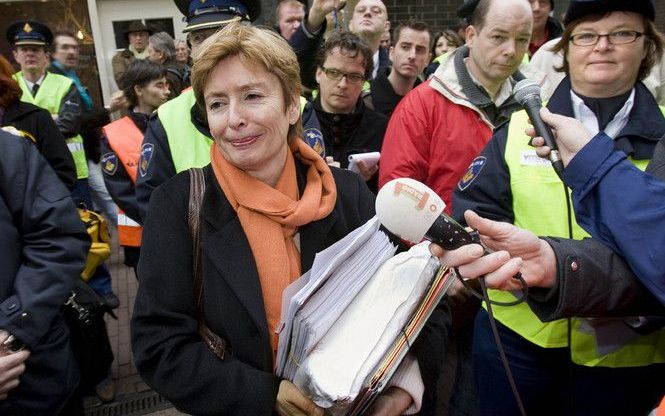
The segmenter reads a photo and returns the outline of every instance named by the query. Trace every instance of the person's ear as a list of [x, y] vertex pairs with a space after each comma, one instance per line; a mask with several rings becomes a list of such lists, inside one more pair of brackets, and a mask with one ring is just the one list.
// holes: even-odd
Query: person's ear
[[287, 115], [288, 119], [290, 125], [294, 125], [298, 120], [300, 116], [300, 97], [294, 97], [294, 98], [291, 102], [287, 111]]
[[478, 35], [478, 31], [476, 29], [473, 25], [469, 25], [465, 30], [465, 35], [466, 43], [468, 46], [472, 46], [476, 36]]

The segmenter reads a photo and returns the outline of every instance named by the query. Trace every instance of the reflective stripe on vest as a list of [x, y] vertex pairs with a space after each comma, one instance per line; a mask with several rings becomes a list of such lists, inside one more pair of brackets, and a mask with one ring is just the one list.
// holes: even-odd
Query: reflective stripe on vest
[[118, 241], [121, 246], [140, 247], [141, 245], [142, 233], [143, 229], [141, 225], [131, 219], [120, 209], [117, 216], [118, 224]]
[[[528, 145], [529, 138], [524, 133], [528, 118], [524, 110], [513, 114], [510, 121], [505, 153], [504, 157], [510, 173], [515, 225], [529, 230], [538, 235], [568, 237], [568, 209], [563, 193], [563, 185], [553, 170], [549, 161], [537, 157], [534, 148]], [[640, 366], [665, 362], [665, 330], [661, 330], [646, 336], [641, 336], [612, 352], [602, 355], [598, 353], [598, 346], [596, 337], [584, 329], [585, 319], [572, 318], [571, 357], [576, 364], [587, 366], [618, 367]], [[516, 306], [508, 307], [497, 306], [493, 308], [496, 319], [534, 344], [547, 348], [565, 347], [567, 343], [567, 320], [563, 319], [543, 324], [526, 304], [522, 303]], [[491, 299], [502, 301], [515, 300], [514, 296], [508, 292], [492, 290], [490, 294]], [[581, 239], [589, 235], [573, 220], [572, 235], [574, 239]], [[639, 169], [644, 169], [649, 161], [634, 162]]]
[[[126, 116], [103, 127], [104, 132], [111, 148], [120, 160], [131, 179], [133, 185], [136, 183], [138, 165], [141, 151], [141, 147], [144, 135], [131, 119], [130, 117]], [[137, 223], [130, 218], [120, 209], [118, 212], [118, 237], [120, 245], [125, 246], [140, 247], [143, 228]]]
[[[58, 115], [63, 100], [71, 88], [73, 82], [67, 77], [47, 72], [35, 98], [28, 87], [21, 72], [17, 72], [12, 76], [19, 84], [23, 92], [21, 97], [21, 101], [33, 104], [46, 110], [53, 114]], [[89, 174], [85, 152], [83, 146], [83, 140], [80, 134], [66, 139], [67, 146], [71, 153], [76, 167], [77, 179], [83, 179], [88, 178]]]
[[161, 105], [156, 111], [166, 133], [169, 146], [176, 173], [195, 167], [201, 168], [210, 163], [210, 150], [213, 140], [200, 132], [191, 121], [191, 109], [196, 103], [194, 93], [192, 89], [182, 93], [177, 97]]

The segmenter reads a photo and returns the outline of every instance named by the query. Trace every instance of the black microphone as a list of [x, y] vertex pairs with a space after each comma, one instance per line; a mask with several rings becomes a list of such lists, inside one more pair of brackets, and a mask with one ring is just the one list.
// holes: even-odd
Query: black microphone
[[523, 79], [517, 83], [513, 89], [513, 94], [516, 100], [526, 111], [531, 121], [537, 135], [543, 137], [546, 145], [551, 149], [549, 158], [556, 173], [562, 179], [564, 167], [552, 132], [550, 128], [542, 119], [539, 112], [542, 106], [541, 95], [540, 97], [541, 89], [539, 85], [529, 79]]
[[447, 250], [453, 250], [465, 245], [473, 243], [481, 243], [476, 232], [470, 233], [461, 225], [447, 215], [444, 211], [446, 205], [436, 193], [424, 184], [409, 178], [399, 178], [386, 183], [378, 192], [375, 205], [377, 216], [384, 227], [390, 232], [411, 243], [416, 244], [426, 239], [439, 245]]

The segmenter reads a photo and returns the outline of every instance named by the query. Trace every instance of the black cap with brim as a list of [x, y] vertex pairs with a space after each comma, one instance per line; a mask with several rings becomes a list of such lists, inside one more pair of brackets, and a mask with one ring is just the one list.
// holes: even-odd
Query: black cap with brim
[[254, 21], [259, 17], [261, 10], [261, 6], [259, 0], [175, 0], [177, 7], [185, 17], [187, 24], [183, 32], [188, 32], [212, 28], [218, 28], [228, 23], [235, 21]]
[[467, 21], [467, 23], [470, 23], [473, 14], [480, 0], [464, 0], [464, 3], [458, 8], [456, 12], [457, 16]]
[[609, 13], [615, 11], [634, 12], [644, 16], [651, 21], [655, 21], [655, 8], [652, 0], [571, 0], [567, 11], [565, 15], [564, 24], [568, 24], [573, 21], [588, 15]]
[[50, 29], [45, 24], [30, 20], [16, 22], [9, 26], [6, 32], [6, 36], [9, 43], [15, 46], [31, 45], [38, 46], [46, 46], [50, 45], [53, 39], [53, 35]]

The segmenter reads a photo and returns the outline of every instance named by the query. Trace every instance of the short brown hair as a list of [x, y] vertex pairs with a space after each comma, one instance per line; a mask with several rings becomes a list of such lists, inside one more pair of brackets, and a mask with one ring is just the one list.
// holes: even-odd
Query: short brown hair
[[12, 76], [15, 71], [11, 64], [0, 54], [0, 106], [7, 107], [19, 101], [22, 94], [22, 91], [18, 83], [14, 80]]
[[[639, 68], [637, 80], [640, 81], [647, 77], [655, 63], [660, 61], [664, 50], [664, 41], [663, 36], [657, 29], [652, 21], [641, 15], [643, 21], [644, 27], [645, 46], [646, 54]], [[569, 73], [569, 66], [567, 58], [572, 34], [577, 25], [586, 22], [593, 21], [597, 21], [607, 16], [613, 12], [588, 15], [570, 22], [566, 27], [560, 39], [551, 49], [554, 53], [563, 52], [563, 62], [562, 66], [554, 68], [560, 72]]]
[[422, 32], [426, 31], [429, 36], [429, 50], [431, 50], [434, 41], [432, 35], [429, 25], [423, 21], [414, 19], [409, 19], [408, 21], [402, 22], [394, 29], [393, 34], [393, 38], [395, 43], [397, 43], [403, 29], [408, 28], [418, 32]]
[[360, 54], [364, 59], [364, 63], [365, 71], [364, 75], [366, 79], [370, 78], [373, 71], [373, 55], [371, 49], [365, 41], [355, 34], [349, 31], [341, 30], [334, 30], [319, 50], [316, 59], [316, 66], [322, 68], [327, 57], [332, 53], [335, 48], [339, 48], [340, 52], [346, 56], [354, 58]]
[[[237, 56], [243, 64], [249, 67], [261, 66], [265, 70], [278, 78], [284, 98], [285, 112], [290, 105], [299, 105], [292, 101], [300, 96], [302, 88], [300, 78], [300, 70], [296, 55], [288, 44], [279, 34], [267, 29], [247, 26], [237, 22], [232, 22], [216, 33], [206, 39], [197, 58], [194, 63], [191, 76], [192, 84], [197, 103], [205, 115], [204, 89], [213, 71], [221, 61], [227, 58]], [[289, 127], [288, 136], [289, 144], [294, 138], [303, 137], [302, 116], [296, 123]]]

